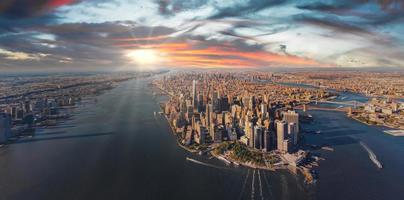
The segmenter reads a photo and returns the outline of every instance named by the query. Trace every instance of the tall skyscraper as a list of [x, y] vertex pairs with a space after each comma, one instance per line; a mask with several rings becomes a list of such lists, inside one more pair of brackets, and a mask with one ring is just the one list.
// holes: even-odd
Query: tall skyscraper
[[282, 152], [285, 152], [284, 145], [284, 141], [286, 134], [287, 128], [287, 124], [283, 121], [279, 121], [276, 123], [277, 131], [277, 149]]
[[290, 123], [295, 123], [296, 127], [296, 132], [299, 133], [299, 114], [294, 111], [290, 111], [286, 112], [283, 112], [283, 121], [284, 121], [289, 124]]
[[298, 141], [298, 135], [296, 129], [297, 131], [296, 126], [296, 124], [294, 123], [288, 123], [288, 134], [290, 138], [293, 145], [296, 145]]
[[194, 109], [197, 109], [197, 104], [198, 106], [197, 101], [196, 85], [197, 84], [196, 80], [193, 80], [193, 84], [192, 95], [193, 100], [192, 98], [192, 105]]
[[257, 149], [263, 149], [264, 143], [264, 131], [263, 127], [259, 126], [254, 126], [254, 134], [253, 147]]
[[262, 119], [263, 117], [265, 119], [267, 112], [267, 105], [265, 104], [261, 104], [260, 107], [262, 115]]

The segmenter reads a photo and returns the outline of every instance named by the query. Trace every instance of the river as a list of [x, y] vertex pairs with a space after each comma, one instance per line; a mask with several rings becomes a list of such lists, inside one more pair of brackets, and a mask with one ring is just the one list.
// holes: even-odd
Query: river
[[[309, 111], [315, 119], [313, 123], [302, 125], [305, 130], [322, 130], [322, 135], [307, 135], [307, 142], [314, 144], [328, 143], [335, 148], [334, 152], [318, 151], [325, 159], [318, 168], [320, 177], [316, 185], [305, 185], [301, 176], [296, 176], [286, 171], [278, 171], [274, 172], [250, 169], [242, 167], [230, 168], [220, 161], [190, 154], [177, 145], [166, 121], [152, 112], [159, 110], [159, 99], [154, 97], [148, 84], [151, 79], [139, 79], [125, 82], [98, 97], [98, 101], [93, 104], [85, 104], [76, 108], [74, 118], [55, 127], [39, 130], [36, 137], [23, 139], [0, 149], [0, 199], [169, 199], [275, 199], [279, 200], [304, 199], [400, 199], [404, 194], [404, 173], [400, 170], [404, 164], [404, 138], [395, 137], [384, 134], [381, 128], [368, 126], [347, 118], [343, 113], [324, 111]], [[384, 169], [379, 169], [370, 161], [367, 151], [359, 145], [359, 141], [365, 143], [374, 153], [383, 165]], [[199, 162], [187, 161], [186, 157], [191, 157]]]
[[[263, 197], [274, 199], [309, 199], [310, 194], [303, 183], [301, 177], [296, 177], [287, 171], [273, 172], [256, 171], [245, 168], [231, 168], [219, 161], [193, 155], [185, 151], [176, 144], [175, 138], [171, 133], [166, 120], [152, 113], [159, 110], [158, 99], [154, 98], [148, 84], [150, 80], [140, 79], [125, 82], [98, 97], [98, 101], [94, 104], [85, 104], [77, 108], [73, 119], [53, 128], [39, 130], [35, 137], [23, 139], [16, 143], [10, 144], [0, 149], [0, 199], [128, 199], [242, 199], [261, 198], [261, 188]], [[208, 165], [203, 165], [188, 161], [185, 157], [191, 157]]]

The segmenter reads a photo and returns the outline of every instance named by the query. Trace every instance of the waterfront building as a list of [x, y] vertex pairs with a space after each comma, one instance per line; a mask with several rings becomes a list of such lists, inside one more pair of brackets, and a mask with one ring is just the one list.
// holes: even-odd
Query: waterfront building
[[285, 121], [287, 123], [295, 123], [296, 127], [296, 132], [299, 133], [299, 114], [294, 111], [290, 111], [290, 110], [287, 112], [283, 112], [283, 121]]
[[252, 146], [256, 149], [263, 149], [264, 143], [264, 131], [263, 127], [259, 126], [254, 126], [254, 135], [253, 139], [254, 138], [252, 142], [253, 142], [253, 145]]
[[283, 147], [281, 151], [283, 153], [290, 153], [292, 152], [293, 146], [292, 141], [289, 139], [287, 139], [283, 141]]
[[5, 143], [6, 143], [8, 139], [11, 135], [11, 127], [12, 123], [11, 119], [11, 115], [7, 113], [0, 113], [0, 144]]
[[296, 127], [296, 124], [294, 123], [288, 123], [288, 135], [291, 140], [291, 141], [293, 145], [297, 145], [298, 141], [298, 135]]
[[254, 123], [250, 121], [245, 121], [247, 122], [246, 124], [245, 131], [246, 129], [245, 133], [247, 137], [249, 142], [249, 146], [253, 148], [254, 147], [253, 143], [254, 139], [254, 132], [253, 127], [254, 129]]
[[264, 145], [263, 143], [264, 149], [267, 153], [268, 152], [271, 150], [272, 150], [272, 145], [271, 145], [273, 141], [271, 140], [274, 138], [271, 138], [271, 134], [268, 128], [265, 128], [264, 133]]
[[285, 139], [287, 128], [287, 124], [283, 121], [279, 121], [276, 123], [277, 131], [277, 149], [282, 152], [284, 152], [284, 143], [283, 143]]
[[210, 129], [210, 135], [213, 141], [213, 142], [218, 143], [222, 142], [222, 130], [220, 130], [218, 126], [212, 123]]

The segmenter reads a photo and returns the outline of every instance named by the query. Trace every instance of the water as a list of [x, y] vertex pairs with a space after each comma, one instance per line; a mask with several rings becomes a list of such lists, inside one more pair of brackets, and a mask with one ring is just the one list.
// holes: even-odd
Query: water
[[[347, 118], [344, 113], [328, 111], [308, 111], [315, 119], [312, 124], [303, 124], [303, 129], [315, 131], [320, 130], [321, 135], [306, 135], [307, 142], [314, 144], [324, 144], [332, 146], [336, 151], [331, 152], [324, 150], [318, 151], [326, 160], [320, 162], [320, 166], [318, 169], [320, 177], [316, 187], [316, 198], [321, 199], [387, 199], [391, 200], [404, 198], [404, 173], [402, 169], [404, 162], [401, 155], [404, 155], [404, 137], [396, 137], [383, 133], [384, 128], [369, 126]], [[383, 168], [379, 169], [369, 157], [368, 152], [361, 143], [366, 145], [382, 164]]]
[[[174, 136], [170, 132], [166, 121], [159, 116], [154, 116], [153, 112], [159, 110], [158, 101], [151, 95], [148, 78], [126, 82], [99, 97], [96, 104], [85, 104], [76, 109], [74, 118], [54, 128], [39, 130], [37, 136], [21, 140], [17, 143], [0, 148], [0, 199], [166, 199], [275, 199], [279, 200], [300, 199], [325, 199], [329, 200], [352, 199], [401, 199], [404, 195], [404, 173], [401, 168], [404, 164], [404, 138], [391, 136], [383, 133], [383, 128], [368, 126], [347, 118], [344, 113], [327, 111], [308, 111], [316, 119], [310, 124], [303, 124], [303, 129], [316, 131], [321, 129], [321, 134], [317, 135], [306, 134], [307, 142], [311, 144], [327, 144], [335, 148], [333, 152], [322, 150], [315, 151], [326, 159], [320, 162], [318, 183], [311, 186], [304, 184], [301, 176], [295, 176], [285, 171], [273, 172], [243, 168], [230, 168], [220, 161], [190, 154], [177, 146]], [[383, 169], [378, 169], [370, 159], [367, 150], [361, 146], [360, 142], [366, 145], [383, 165]], [[187, 156], [199, 162], [186, 161]]]
[[[326, 89], [326, 91], [340, 94], [333, 100], [338, 102], [351, 101], [355, 101], [363, 103], [369, 101], [370, 97], [365, 96], [365, 95], [352, 92], [340, 92], [333, 89]], [[276, 83], [278, 84], [286, 86], [294, 87], [298, 87], [310, 89], [319, 89], [319, 87], [311, 85], [301, 83], [283, 82], [279, 82], [281, 83]]]
[[[154, 99], [148, 86], [149, 80], [140, 79], [128, 81], [98, 97], [97, 104], [85, 104], [76, 109], [74, 118], [54, 128], [39, 130], [37, 136], [20, 140], [20, 142], [8, 145], [0, 149], [0, 199], [101, 199], [263, 199], [315, 199], [315, 187], [304, 185], [302, 177], [293, 175], [286, 171], [271, 172], [254, 170], [241, 167], [237, 168], [230, 168], [220, 161], [193, 155], [185, 151], [177, 145], [174, 137], [170, 132], [166, 121], [158, 116], [154, 116], [153, 112], [159, 110], [158, 101]], [[202, 165], [194, 162], [186, 161], [187, 156], [210, 165]]]

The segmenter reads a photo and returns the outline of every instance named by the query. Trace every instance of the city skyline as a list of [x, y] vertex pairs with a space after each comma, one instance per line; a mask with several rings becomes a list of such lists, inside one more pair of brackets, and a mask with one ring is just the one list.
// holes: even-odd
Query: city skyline
[[73, 70], [111, 70], [130, 69], [147, 70], [157, 68], [185, 68], [254, 69], [351, 67], [362, 69], [366, 67], [395, 67], [402, 70], [404, 66], [403, 31], [404, 3], [398, 0], [312, 1], [274, 0], [243, 0], [227, 2], [211, 0], [205, 1], [200, 0], [184, 1], [175, 0], [141, 1], [115, 0], [111, 1], [95, 0], [45, 0], [36, 2], [25, 0], [7, 0], [0, 3], [0, 71]]

